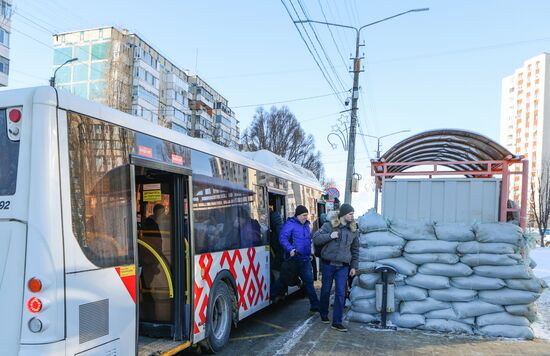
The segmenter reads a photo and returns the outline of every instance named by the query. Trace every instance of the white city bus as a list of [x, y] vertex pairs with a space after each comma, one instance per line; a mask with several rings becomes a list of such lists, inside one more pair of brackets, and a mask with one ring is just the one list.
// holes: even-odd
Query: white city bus
[[312, 173], [266, 152], [242, 153], [172, 131], [109, 108], [48, 87], [0, 91], [0, 315], [3, 321], [0, 331], [1, 353], [9, 355], [170, 355], [199, 342], [214, 351], [220, 350], [228, 340], [231, 325], [270, 304], [270, 282], [280, 263], [280, 246], [270, 233], [270, 214], [276, 211], [286, 216], [300, 203], [311, 211], [310, 221], [316, 220], [321, 188]]

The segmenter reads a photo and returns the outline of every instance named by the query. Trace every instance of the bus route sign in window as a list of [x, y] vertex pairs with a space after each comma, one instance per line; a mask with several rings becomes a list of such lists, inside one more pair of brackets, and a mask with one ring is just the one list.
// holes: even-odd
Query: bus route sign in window
[[[1, 108], [0, 113], [0, 162], [2, 162], [2, 167], [0, 175], [0, 196], [15, 195], [16, 186], [18, 165], [19, 149], [19, 141], [13, 141], [9, 139], [7, 128], [6, 110]], [[1, 208], [5, 210], [5, 207]]]

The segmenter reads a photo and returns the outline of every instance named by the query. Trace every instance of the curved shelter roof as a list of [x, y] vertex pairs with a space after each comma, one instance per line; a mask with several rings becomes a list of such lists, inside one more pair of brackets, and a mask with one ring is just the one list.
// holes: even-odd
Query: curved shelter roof
[[[407, 138], [396, 144], [383, 154], [379, 161], [388, 163], [421, 162], [428, 162], [432, 161], [445, 162], [456, 162], [452, 164], [443, 164], [455, 170], [466, 171], [483, 170], [487, 165], [476, 164], [471, 161], [499, 161], [513, 159], [521, 159], [521, 156], [515, 156], [503, 146], [485, 136], [470, 131], [454, 129], [438, 129], [423, 132]], [[406, 165], [388, 166], [388, 172], [401, 172], [411, 167]], [[459, 164], [457, 161], [465, 162]]]

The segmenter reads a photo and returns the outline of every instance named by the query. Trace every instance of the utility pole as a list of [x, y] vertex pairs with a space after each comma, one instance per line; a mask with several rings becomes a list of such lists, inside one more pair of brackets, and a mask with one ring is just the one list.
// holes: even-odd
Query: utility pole
[[[368, 137], [377, 139], [376, 160], [377, 158], [377, 162], [381, 156], [381, 145], [380, 143], [382, 138], [383, 138], [394, 135], [399, 133], [410, 132], [410, 130], [399, 130], [401, 131], [394, 132], [381, 136], [377, 136], [365, 134], [358, 134], [360, 135]], [[378, 203], [378, 187], [375, 179], [375, 189], [374, 204], [374, 208], [377, 213]]]
[[346, 174], [345, 195], [344, 203], [351, 204], [352, 198], [352, 183], [354, 171], [355, 159], [355, 142], [357, 122], [357, 108], [359, 80], [359, 74], [361, 71], [361, 58], [359, 57], [360, 37], [361, 30], [367, 27], [413, 12], [419, 12], [428, 11], [430, 8], [420, 8], [406, 11], [362, 26], [358, 28], [351, 26], [333, 23], [311, 20], [306, 20], [294, 21], [294, 23], [312, 23], [323, 24], [329, 26], [333, 26], [352, 29], [356, 31], [356, 52], [354, 60], [354, 76], [352, 92], [352, 105], [350, 121], [350, 126], [348, 144], [348, 154]]

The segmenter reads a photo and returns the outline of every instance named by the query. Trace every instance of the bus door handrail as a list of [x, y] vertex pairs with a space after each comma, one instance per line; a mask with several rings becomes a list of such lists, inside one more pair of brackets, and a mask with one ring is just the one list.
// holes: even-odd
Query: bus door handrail
[[153, 255], [159, 262], [166, 276], [168, 283], [169, 292], [169, 296], [170, 298], [174, 298], [174, 292], [171, 275], [169, 270], [165, 262], [161, 256], [148, 244], [144, 241], [138, 238], [137, 242], [151, 252]]

